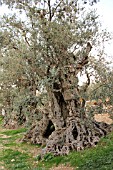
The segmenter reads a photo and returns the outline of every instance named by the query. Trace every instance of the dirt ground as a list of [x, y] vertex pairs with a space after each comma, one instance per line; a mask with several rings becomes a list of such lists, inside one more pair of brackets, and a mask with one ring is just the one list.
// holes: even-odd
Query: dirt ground
[[113, 120], [111, 119], [109, 114], [108, 113], [104, 113], [102, 114], [96, 114], [94, 115], [94, 119], [98, 122], [103, 122], [108, 124], [112, 124], [113, 122]]

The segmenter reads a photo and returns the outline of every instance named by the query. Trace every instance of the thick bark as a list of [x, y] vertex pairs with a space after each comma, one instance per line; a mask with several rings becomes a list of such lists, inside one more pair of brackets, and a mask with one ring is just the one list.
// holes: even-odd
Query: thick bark
[[64, 95], [63, 93], [56, 91], [58, 92], [51, 92], [51, 97], [52, 101], [51, 108], [51, 113], [47, 114], [43, 113], [43, 119], [29, 131], [23, 139], [24, 141], [29, 139], [30, 142], [39, 144], [43, 145], [47, 145], [46, 146], [43, 150], [42, 155], [43, 155], [50, 152], [54, 154], [55, 155], [63, 155], [68, 154], [71, 150], [75, 150], [77, 151], [82, 150], [86, 148], [94, 146], [99, 142], [100, 138], [105, 136], [106, 134], [112, 130], [111, 126], [108, 125], [104, 123], [98, 123], [93, 120], [89, 120], [80, 104], [76, 99], [72, 98], [67, 100], [63, 97]]
[[[56, 107], [55, 108], [53, 104], [54, 109], [54, 113], [57, 113], [53, 115], [52, 121], [55, 127], [55, 131], [53, 131], [51, 135], [48, 138], [46, 142], [46, 146], [44, 150], [43, 149], [43, 154], [50, 152], [54, 154], [55, 155], [63, 155], [68, 154], [71, 150], [75, 150], [77, 151], [82, 150], [89, 147], [94, 146], [99, 142], [100, 138], [105, 136], [110, 130], [111, 132], [111, 128], [109, 125], [102, 123], [100, 123], [100, 124], [94, 121], [88, 119], [83, 111], [80, 107], [80, 103], [75, 99], [67, 100], [69, 101], [61, 100], [66, 103], [65, 104], [67, 115], [67, 117], [64, 122], [62, 118], [63, 117], [61, 113], [60, 112], [61, 108], [61, 107], [58, 103], [58, 99], [54, 97], [53, 100]], [[61, 117], [57, 115], [59, 115], [59, 112], [61, 116]], [[56, 122], [55, 120], [56, 117]]]

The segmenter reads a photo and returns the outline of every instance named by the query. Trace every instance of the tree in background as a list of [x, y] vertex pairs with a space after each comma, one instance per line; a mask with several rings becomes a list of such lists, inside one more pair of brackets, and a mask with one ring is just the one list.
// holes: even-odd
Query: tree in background
[[[37, 82], [37, 79], [33, 77], [35, 74], [33, 70], [34, 68], [31, 63], [29, 59], [31, 54], [27, 48], [26, 44], [22, 40], [19, 32], [9, 27], [6, 32], [5, 22], [3, 25], [3, 23], [2, 23], [1, 38], [1, 65], [1, 69], [0, 74], [1, 74], [0, 78], [1, 90], [0, 89], [1, 97], [1, 101], [2, 105], [1, 108], [3, 107], [4, 108], [6, 112], [4, 125], [12, 124], [11, 123], [13, 119], [13, 121], [15, 120], [19, 125], [25, 123], [26, 121], [30, 123], [33, 123], [33, 117], [37, 111], [36, 106], [41, 104], [41, 100], [36, 98], [36, 89], [38, 89], [38, 84], [36, 88], [36, 86], [35, 82]], [[11, 34], [10, 29], [11, 29], [13, 34]], [[30, 113], [33, 112], [32, 114]], [[36, 120], [36, 115], [35, 118]], [[39, 119], [40, 115], [38, 118]]]
[[[85, 101], [84, 97], [88, 87], [90, 84], [90, 79], [89, 70], [93, 67], [95, 67], [95, 60], [90, 54], [93, 45], [100, 43], [101, 39], [107, 41], [109, 34], [101, 33], [98, 21], [98, 17], [96, 16], [95, 11], [91, 11], [87, 14], [85, 10], [86, 5], [86, 1], [74, 1], [70, 0], [52, 1], [48, 0], [28, 1], [30, 0], [22, 1], [19, 0], [15, 1], [8, 1], [4, 0], [3, 2], [9, 5], [10, 8], [14, 8], [25, 16], [26, 20], [21, 20], [16, 14], [12, 16], [4, 17], [1, 28], [8, 31], [9, 35], [11, 31], [11, 41], [7, 43], [8, 55], [13, 49], [14, 53], [14, 58], [17, 54], [17, 60], [20, 59], [20, 67], [19, 72], [22, 72], [17, 79], [17, 72], [12, 84], [14, 83], [19, 91], [29, 89], [32, 96], [36, 96], [36, 90], [43, 91], [44, 88], [46, 95], [46, 101], [44, 101], [38, 111], [41, 110], [42, 118], [39, 122], [32, 126], [28, 133], [25, 136], [23, 140], [29, 140], [33, 143], [45, 145], [44, 154], [50, 152], [56, 155], [62, 155], [67, 154], [72, 150], [81, 150], [88, 147], [94, 146], [97, 144], [101, 137], [105, 136], [110, 129], [106, 124], [98, 123], [93, 120], [89, 120], [85, 113]], [[80, 87], [78, 75], [84, 73], [87, 78], [86, 84]], [[23, 86], [24, 80], [28, 81], [29, 85]], [[18, 65], [16, 65], [16, 69], [19, 69]], [[25, 75], [25, 80], [22, 79]], [[7, 58], [6, 52], [5, 57]], [[98, 63], [100, 65], [101, 61]]]

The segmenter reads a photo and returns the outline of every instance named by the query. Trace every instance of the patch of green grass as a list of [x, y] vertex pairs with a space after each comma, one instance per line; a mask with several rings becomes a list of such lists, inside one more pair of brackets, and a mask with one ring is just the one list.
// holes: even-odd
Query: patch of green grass
[[43, 163], [45, 167], [48, 168], [52, 167], [53, 165], [66, 164], [64, 165], [69, 164], [73, 167], [77, 168], [79, 170], [113, 170], [113, 133], [111, 133], [111, 134], [101, 140], [98, 145], [94, 148], [87, 149], [83, 151], [77, 152], [72, 152], [67, 156], [60, 156], [49, 159], [47, 161], [45, 160], [40, 161], [39, 166], [39, 167], [43, 167]]
[[30, 158], [28, 154], [19, 152], [20, 151], [9, 149], [5, 149], [4, 151], [3, 149], [3, 154], [0, 159], [4, 162], [5, 166], [8, 170], [27, 170], [31, 169], [31, 165], [29, 159], [30, 161]]
[[0, 125], [2, 125], [3, 119], [2, 115], [1, 117], [0, 115]]
[[[5, 140], [7, 139], [3, 137], [0, 137], [0, 142], [4, 141]], [[9, 139], [9, 138], [8, 137], [8, 139]]]
[[9, 136], [7, 136], [7, 138], [3, 136], [3, 132], [2, 131], [2, 136], [0, 138], [0, 143], [3, 143], [4, 146], [6, 143], [10, 145], [13, 145], [13, 143], [16, 143], [18, 146], [20, 142], [17, 142], [17, 140], [22, 139], [23, 135], [24, 134], [20, 134]]
[[20, 147], [22, 147], [26, 148], [27, 146], [27, 150], [29, 148], [33, 149], [31, 148], [41, 148], [41, 145], [37, 144], [28, 143], [24, 142], [22, 142], [18, 143], [19, 148]]
[[[34, 170], [34, 168], [37, 170], [39, 170], [38, 166], [37, 168], [36, 168], [37, 162], [36, 164], [37, 159], [36, 161], [30, 151], [35, 148], [37, 148], [40, 146], [36, 145], [37, 146], [26, 143], [23, 143], [19, 142], [19, 139], [22, 139], [25, 131], [26, 133], [26, 129], [24, 128], [10, 130], [4, 129], [3, 130], [1, 126], [0, 138], [0, 142], [1, 146], [0, 151], [0, 164], [4, 166], [7, 170]], [[42, 170], [41, 168], [40, 170]]]
[[7, 135], [9, 136], [14, 135], [21, 133], [26, 132], [26, 129], [25, 128], [22, 128], [18, 129], [8, 130], [1, 133]]
[[8, 143], [10, 142], [6, 143], [5, 142], [4, 146], [9, 147], [13, 146], [17, 146], [17, 143], [13, 142]]

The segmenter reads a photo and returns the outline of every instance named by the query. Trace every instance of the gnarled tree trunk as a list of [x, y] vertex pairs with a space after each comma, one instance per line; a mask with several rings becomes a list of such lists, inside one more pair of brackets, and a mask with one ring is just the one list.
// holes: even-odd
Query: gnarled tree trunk
[[50, 118], [55, 128], [55, 129], [46, 141], [46, 146], [43, 154], [50, 152], [54, 154], [55, 155], [63, 155], [67, 154], [72, 150], [77, 150], [75, 151], [82, 150], [88, 147], [94, 146], [97, 144], [101, 137], [105, 136], [111, 129], [110, 128], [107, 124], [102, 123], [98, 123], [93, 120], [89, 120], [85, 114], [84, 109], [81, 105], [80, 101], [77, 94], [72, 92], [68, 89], [69, 90], [67, 94], [65, 93], [67, 92], [60, 93], [62, 92], [54, 92], [51, 94], [52, 98], [52, 111], [51, 118]]
[[54, 154], [55, 155], [63, 155], [68, 154], [71, 150], [75, 150], [77, 151], [82, 150], [89, 147], [94, 146], [99, 142], [100, 138], [104, 136], [109, 132], [111, 131], [111, 127], [108, 125], [104, 123], [97, 123], [97, 122], [93, 120], [89, 120], [89, 119], [85, 114], [84, 107], [80, 102], [78, 94], [77, 89], [73, 90], [70, 89], [66, 90], [59, 88], [59, 84], [55, 84], [53, 91], [49, 91], [49, 95], [51, 99], [51, 109], [49, 113], [43, 113], [43, 118], [38, 124], [34, 126], [24, 138], [26, 141], [29, 137], [29, 139], [32, 143], [36, 143], [41, 144], [46, 146], [43, 150], [43, 154], [49, 153], [49, 152]]
[[93, 120], [89, 120], [85, 113], [85, 108], [84, 110], [85, 105], [84, 102], [80, 102], [80, 92], [78, 88], [78, 80], [77, 75], [80, 70], [84, 66], [88, 63], [88, 59], [87, 55], [90, 51], [92, 47], [88, 45], [86, 50], [86, 54], [78, 64], [75, 69], [69, 62], [66, 69], [68, 69], [64, 72], [59, 69], [60, 70], [56, 76], [56, 81], [53, 82], [53, 86], [47, 88], [48, 94], [50, 98], [50, 109], [47, 114], [43, 112], [43, 119], [39, 122], [37, 124], [34, 128], [30, 130], [23, 140], [29, 139], [32, 143], [45, 144], [46, 146], [43, 150], [43, 154], [47, 153], [49, 152], [54, 154], [55, 155], [63, 155], [67, 154], [72, 150], [82, 150], [89, 147], [94, 146], [97, 144], [101, 137], [105, 136], [111, 129], [111, 127], [106, 124], [102, 123], [98, 123]]

